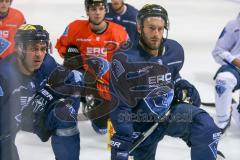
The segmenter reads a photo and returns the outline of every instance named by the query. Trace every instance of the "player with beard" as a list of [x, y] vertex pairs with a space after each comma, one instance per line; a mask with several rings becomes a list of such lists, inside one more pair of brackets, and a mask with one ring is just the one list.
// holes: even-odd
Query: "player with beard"
[[[117, 24], [104, 20], [106, 12], [108, 11], [107, 0], [85, 0], [85, 7], [86, 13], [90, 19], [86, 20], [76, 20], [69, 24], [65, 30], [63, 34], [58, 40], [56, 46], [60, 55], [64, 58], [64, 62], [65, 66], [81, 69], [87, 71], [85, 78], [86, 84], [87, 86], [88, 79], [94, 79], [95, 83], [88, 86], [89, 87], [97, 88], [99, 96], [105, 100], [111, 100], [111, 96], [108, 94], [109, 88], [109, 74], [107, 71], [99, 75], [93, 70], [91, 70], [87, 62], [87, 59], [92, 58], [97, 58], [102, 61], [106, 62], [107, 65], [110, 60], [112, 56], [122, 43], [128, 41], [128, 35], [124, 28]], [[107, 123], [108, 115], [103, 117], [92, 120], [92, 125], [96, 132], [104, 135], [107, 131]], [[89, 97], [100, 97], [92, 94], [95, 93], [89, 93]]]
[[125, 27], [128, 33], [130, 40], [135, 44], [137, 44], [139, 39], [138, 40], [139, 36], [137, 31], [136, 22], [136, 18], [138, 11], [136, 8], [129, 4], [125, 3], [124, 4], [124, 0], [111, 0], [111, 3], [108, 3], [109, 8], [109, 12], [106, 15], [105, 19], [121, 25]]
[[[140, 35], [140, 40], [138, 46], [133, 46], [131, 49], [117, 53], [113, 56], [111, 68], [110, 69], [111, 75], [110, 79], [112, 92], [116, 93], [121, 101], [116, 109], [110, 113], [111, 120], [116, 131], [111, 140], [111, 160], [127, 160], [132, 155], [134, 160], [155, 160], [158, 144], [166, 135], [174, 137], [178, 137], [185, 141], [188, 146], [191, 147], [191, 160], [215, 160], [217, 156], [217, 146], [221, 134], [220, 130], [216, 125], [208, 113], [200, 108], [201, 101], [197, 89], [189, 82], [180, 76], [180, 71], [184, 62], [184, 52], [182, 46], [176, 41], [166, 37], [169, 27], [168, 13], [162, 6], [155, 4], [149, 4], [140, 9], [137, 19], [137, 28]], [[139, 145], [134, 150], [135, 142], [142, 138], [143, 134], [150, 130], [156, 123], [157, 125], [153, 132]]]

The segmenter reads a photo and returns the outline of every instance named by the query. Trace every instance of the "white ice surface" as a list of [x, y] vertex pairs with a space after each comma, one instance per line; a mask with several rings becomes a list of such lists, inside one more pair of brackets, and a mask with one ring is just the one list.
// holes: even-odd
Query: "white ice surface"
[[[185, 50], [185, 64], [181, 72], [183, 76], [197, 86], [197, 88], [200, 92], [203, 101], [212, 102], [214, 98], [213, 85], [212, 78], [218, 67], [211, 56], [211, 52], [214, 46], [218, 36], [226, 23], [231, 19], [235, 18], [240, 10], [240, 5], [239, 0], [148, 0], [149, 3], [157, 3], [162, 5], [168, 10], [170, 21], [170, 25], [169, 38], [175, 39], [182, 44]], [[83, 4], [83, 0], [13, 0], [13, 6], [24, 12], [28, 23], [43, 25], [50, 32], [53, 45], [55, 45], [57, 39], [63, 32], [68, 23], [73, 20], [86, 18]], [[88, 122], [80, 122], [79, 126], [81, 133], [81, 160], [109, 160], [110, 155], [106, 148], [106, 136], [100, 136], [94, 133]], [[54, 156], [49, 142], [45, 143], [40, 142], [35, 135], [23, 132], [19, 132], [16, 141], [21, 159], [24, 160], [53, 160]], [[156, 160], [190, 160], [190, 149], [179, 139], [169, 137], [165, 137], [159, 144], [157, 152]], [[233, 123], [227, 133], [222, 139], [219, 145], [219, 149], [225, 154], [228, 160], [240, 160], [240, 129]], [[139, 9], [147, 2], [143, 0], [125, 0]], [[63, 62], [54, 49], [53, 55], [59, 63]], [[213, 117], [214, 115], [214, 109], [207, 109]]]

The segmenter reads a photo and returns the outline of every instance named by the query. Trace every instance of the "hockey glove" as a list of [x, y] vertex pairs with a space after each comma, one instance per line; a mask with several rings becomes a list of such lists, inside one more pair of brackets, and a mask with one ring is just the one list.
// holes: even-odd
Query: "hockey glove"
[[54, 92], [47, 84], [44, 88], [37, 92], [33, 99], [32, 100], [27, 107], [24, 108], [22, 112], [22, 121], [21, 125], [23, 131], [24, 130], [30, 132], [36, 133], [43, 142], [47, 141], [53, 132], [47, 128], [46, 125], [47, 116], [49, 112], [57, 101], [61, 96], [58, 94], [54, 93]]
[[[53, 75], [60, 75], [56, 73], [50, 76], [48, 83], [52, 84], [52, 86], [48, 84], [46, 84], [44, 88], [38, 91], [37, 92], [27, 107], [24, 108], [22, 112], [22, 121], [21, 126], [23, 130], [36, 133], [43, 142], [47, 141], [53, 132], [47, 128], [46, 125], [46, 121], [48, 114], [53, 108], [59, 102], [61, 98], [65, 98], [69, 96], [70, 95], [64, 95], [66, 94], [60, 92], [60, 90], [56, 91], [51, 87], [54, 86], [53, 82], [54, 78]], [[54, 83], [58, 83], [64, 86], [64, 84], [72, 84], [70, 85], [78, 84], [82, 84], [82, 75], [80, 72], [76, 71], [72, 71], [65, 74], [68, 74], [63, 84], [57, 81]], [[55, 72], [59, 72], [58, 68]], [[57, 85], [59, 89], [59, 85]], [[56, 76], [55, 79], [57, 78]]]
[[201, 101], [200, 96], [196, 88], [186, 80], [182, 80], [184, 79], [177, 81], [174, 86], [174, 91], [175, 97], [174, 95], [174, 100], [179, 102], [183, 102], [187, 100], [193, 105], [199, 107], [201, 105]]
[[72, 70], [68, 75], [66, 79], [65, 80], [65, 84], [75, 85], [79, 85], [81, 86], [85, 85], [82, 83], [84, 82], [83, 78], [83, 74], [80, 72], [76, 70]]
[[133, 146], [133, 144], [136, 140], [140, 134], [139, 132], [134, 132], [132, 136], [131, 137], [119, 136], [121, 135], [114, 134], [112, 138], [111, 139], [111, 160], [128, 160], [129, 156], [129, 153]]
[[53, 88], [55, 92], [59, 92], [60, 94], [64, 94], [68, 95], [73, 93], [74, 89], [73, 85], [74, 86], [83, 86], [84, 84], [84, 77], [83, 73], [76, 70], [72, 70], [72, 71], [61, 66], [59, 66], [52, 72], [48, 79], [48, 81], [47, 83]]
[[78, 49], [76, 46], [68, 46], [66, 49], [66, 53], [64, 57], [64, 64], [63, 62], [64, 67], [68, 68], [69, 69], [82, 69], [83, 65], [82, 58]]
[[240, 105], [238, 105], [237, 109], [240, 114]]

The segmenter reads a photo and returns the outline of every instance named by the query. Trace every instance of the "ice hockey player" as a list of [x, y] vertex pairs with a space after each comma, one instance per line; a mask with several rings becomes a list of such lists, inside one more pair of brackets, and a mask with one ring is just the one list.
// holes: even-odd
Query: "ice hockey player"
[[105, 19], [121, 25], [126, 28], [127, 31], [130, 39], [132, 43], [137, 44], [139, 39], [138, 40], [139, 36], [137, 31], [136, 22], [136, 18], [138, 11], [136, 8], [129, 4], [125, 3], [124, 4], [124, 0], [111, 0], [111, 3], [108, 3], [109, 10], [107, 14], [106, 15]]
[[[48, 53], [49, 47], [49, 34], [41, 25], [23, 24], [17, 31], [14, 38], [16, 43], [15, 48], [15, 52], [9, 55], [0, 61], [0, 160], [18, 160], [19, 158], [15, 142], [16, 133], [20, 129], [37, 134], [42, 141], [47, 141], [51, 135], [52, 137], [52, 146], [57, 160], [78, 160], [79, 156], [80, 146], [79, 133], [74, 115], [77, 113], [78, 102], [69, 96], [65, 95], [64, 99], [61, 103], [57, 100], [64, 97], [62, 95], [59, 91], [58, 93], [49, 87], [49, 84], [54, 84], [53, 80], [58, 78], [52, 76], [57, 75], [58, 71], [61, 71], [67, 76], [61, 77], [71, 84], [78, 84], [82, 83], [80, 72], [74, 71], [64, 72], [63, 70]], [[68, 99], [71, 103], [65, 103]], [[62, 114], [66, 116], [61, 116]]]
[[[113, 54], [119, 47], [123, 43], [128, 40], [128, 35], [124, 28], [120, 25], [110, 22], [104, 20], [108, 8], [107, 4], [107, 0], [85, 0], [85, 9], [88, 16], [90, 20], [77, 20], [70, 23], [63, 34], [58, 40], [56, 46], [60, 55], [64, 58], [64, 63], [70, 65], [75, 64], [71, 61], [78, 59], [79, 61], [75, 63], [79, 66], [84, 66], [83, 70], [87, 71], [85, 82], [87, 78], [88, 79], [94, 79], [95, 83], [88, 86], [89, 87], [96, 88], [98, 91], [96, 96], [94, 93], [89, 93], [89, 97], [100, 97], [104, 99], [109, 101], [111, 97], [108, 91], [109, 89], [109, 74], [108, 70], [109, 66], [108, 64]], [[95, 131], [100, 134], [104, 134], [107, 133], [107, 120], [109, 116], [107, 115], [93, 120], [92, 121], [92, 125]], [[88, 62], [89, 58], [96, 58], [105, 64], [105, 71], [99, 75], [94, 69], [90, 69]], [[95, 106], [88, 103], [86, 103], [87, 108], [92, 108]], [[71, 58], [75, 56], [78, 56], [78, 58]]]
[[215, 94], [216, 116], [216, 123], [223, 133], [224, 133], [229, 126], [231, 121], [231, 117], [240, 125], [240, 116], [236, 109], [238, 104], [239, 103], [232, 103], [232, 98], [233, 94], [232, 93], [240, 88], [240, 51], [239, 53], [240, 47], [240, 13], [235, 19], [230, 21], [224, 28], [217, 41], [214, 49], [212, 52], [213, 57], [217, 63], [221, 65], [216, 74], [214, 78], [215, 80]]
[[4, 58], [5, 57], [9, 54], [13, 52], [15, 42], [14, 41], [14, 36], [19, 26], [25, 23], [25, 19], [23, 13], [20, 11], [14, 8], [10, 7], [12, 3], [13, 0], [0, 0], [0, 18], [1, 22], [0, 31], [0, 41], [1, 45], [0, 50], [0, 59]]
[[[119, 96], [120, 102], [116, 110], [110, 113], [111, 120], [116, 131], [111, 141], [111, 160], [127, 160], [130, 155], [136, 160], [154, 160], [156, 154], [158, 143], [166, 135], [174, 137], [178, 137], [185, 141], [188, 146], [191, 147], [191, 160], [215, 160], [217, 155], [217, 146], [221, 134], [220, 130], [215, 124], [210, 115], [199, 107], [201, 102], [198, 92], [194, 86], [180, 76], [180, 71], [183, 65], [184, 59], [184, 52], [182, 47], [177, 41], [169, 39], [162, 34], [168, 32], [169, 24], [167, 11], [161, 6], [156, 4], [147, 4], [140, 9], [137, 18], [137, 28], [140, 35], [139, 45], [121, 53], [117, 53], [113, 56], [112, 63], [110, 70], [111, 74], [110, 82], [114, 92]], [[159, 122], [157, 127], [152, 134], [129, 155], [134, 143], [142, 133], [146, 132], [155, 122]], [[183, 102], [187, 99], [189, 103]], [[174, 85], [174, 92], [172, 85]]]

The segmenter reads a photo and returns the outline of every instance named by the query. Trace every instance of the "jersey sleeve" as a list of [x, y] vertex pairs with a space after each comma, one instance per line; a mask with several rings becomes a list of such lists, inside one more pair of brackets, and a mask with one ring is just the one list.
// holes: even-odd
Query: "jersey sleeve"
[[69, 28], [71, 26], [67, 26], [64, 32], [60, 38], [58, 39], [57, 40], [56, 46], [55, 47], [58, 51], [59, 55], [63, 58], [64, 57], [66, 53], [66, 49], [67, 47], [70, 43]]
[[[166, 55], [170, 61], [170, 63], [168, 67], [172, 70], [172, 77], [173, 82], [175, 82], [181, 79], [181, 77], [180, 72], [184, 64], [184, 58], [185, 60], [184, 54], [184, 50], [181, 44], [174, 40], [167, 40], [166, 43], [167, 43], [165, 48], [171, 48], [171, 51], [169, 51], [169, 55]], [[173, 69], [172, 68], [172, 66], [174, 66]]]
[[119, 25], [115, 25], [117, 24], [113, 25], [113, 26], [118, 32], [117, 31], [118, 41], [120, 44], [126, 42], [126, 41], [130, 41], [129, 35], [128, 34], [125, 28]]
[[177, 70], [177, 72], [175, 77], [174, 78], [175, 81], [177, 81], [181, 79], [181, 77], [180, 72], [184, 64], [184, 59], [185, 59], [184, 55], [184, 51], [183, 47], [179, 44], [178, 49], [176, 49], [180, 52], [178, 52], [178, 56], [176, 57], [180, 58], [176, 61], [182, 62], [178, 65]]
[[130, 41], [130, 38], [126, 30], [124, 28], [121, 35], [122, 35], [122, 38], [124, 42], [129, 41]]
[[19, 24], [22, 25], [22, 24], [26, 24], [26, 19], [22, 12], [20, 12], [19, 20]]
[[231, 63], [236, 57], [230, 53], [231, 50], [234, 46], [236, 43], [238, 38], [237, 35], [234, 30], [235, 26], [235, 23], [231, 22], [229, 22], [225, 27], [221, 33], [218, 40], [217, 41], [214, 50], [212, 52], [213, 57], [216, 62], [220, 64], [222, 64], [224, 63], [223, 60], [224, 59]]

